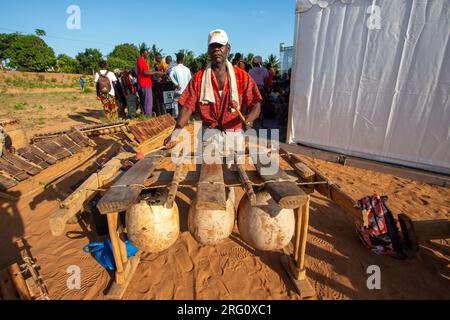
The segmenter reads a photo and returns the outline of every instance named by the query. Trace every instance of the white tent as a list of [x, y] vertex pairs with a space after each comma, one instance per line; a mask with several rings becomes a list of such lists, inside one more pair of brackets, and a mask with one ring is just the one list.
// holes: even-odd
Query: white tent
[[294, 42], [295, 56], [292, 74], [288, 142], [312, 146], [344, 154], [450, 174], [450, 0], [297, 0], [296, 32]]

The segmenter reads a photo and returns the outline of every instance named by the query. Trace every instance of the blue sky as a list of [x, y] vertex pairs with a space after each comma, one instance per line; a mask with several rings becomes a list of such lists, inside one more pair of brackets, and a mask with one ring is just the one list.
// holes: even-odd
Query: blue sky
[[[295, 13], [295, 0], [227, 0], [158, 1], [130, 0], [125, 1], [87, 0], [43, 0], [39, 1], [22, 0], [2, 2], [0, 14], [0, 34], [15, 31], [33, 33], [36, 28], [44, 29], [48, 35], [45, 40], [54, 49], [56, 54], [65, 53], [73, 56], [87, 48], [99, 48], [105, 56], [118, 43], [146, 43], [150, 45], [154, 43], [167, 54], [173, 54], [180, 49], [190, 49], [196, 54], [205, 53], [208, 32], [219, 27], [226, 30], [230, 38], [233, 52], [253, 53], [265, 57], [272, 53], [279, 55], [279, 45], [282, 41], [287, 45], [292, 45], [294, 33]], [[80, 6], [81, 12], [81, 30], [70, 30], [66, 28], [66, 22], [69, 16], [66, 11], [71, 4]]]

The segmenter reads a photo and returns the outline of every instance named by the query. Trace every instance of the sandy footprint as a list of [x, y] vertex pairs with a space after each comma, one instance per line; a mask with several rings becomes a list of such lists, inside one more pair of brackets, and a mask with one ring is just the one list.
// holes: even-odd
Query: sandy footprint
[[221, 276], [224, 274], [224, 267], [227, 262], [228, 258], [225, 256], [222, 257], [221, 255], [220, 257], [217, 255], [211, 255], [209, 256], [208, 257], [209, 262], [213, 274], [220, 277]]
[[256, 274], [262, 271], [263, 267], [263, 266], [260, 261], [257, 257], [248, 257], [244, 259], [243, 262], [247, 270], [249, 276]]
[[160, 300], [170, 300], [174, 298], [176, 287], [175, 289], [175, 285], [173, 281], [162, 281], [157, 285], [153, 286], [151, 292], [155, 295], [155, 299]]

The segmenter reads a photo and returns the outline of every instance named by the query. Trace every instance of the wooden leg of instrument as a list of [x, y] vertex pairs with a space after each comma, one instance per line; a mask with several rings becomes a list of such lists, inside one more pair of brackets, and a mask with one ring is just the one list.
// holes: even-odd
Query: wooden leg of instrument
[[309, 224], [309, 208], [310, 198], [309, 196], [306, 204], [296, 210], [297, 216], [293, 259], [286, 255], [282, 255], [282, 264], [292, 281], [302, 299], [309, 299], [315, 297], [316, 293], [306, 276], [305, 263], [305, 257], [307, 240], [307, 236]]

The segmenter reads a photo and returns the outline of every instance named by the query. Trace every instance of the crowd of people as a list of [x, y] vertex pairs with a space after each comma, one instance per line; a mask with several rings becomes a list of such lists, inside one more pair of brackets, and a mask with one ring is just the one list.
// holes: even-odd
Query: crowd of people
[[[173, 61], [173, 57], [169, 56], [164, 60], [160, 54], [156, 55], [154, 64], [151, 69], [148, 63], [149, 51], [145, 49], [142, 49], [134, 67], [127, 67], [122, 70], [118, 69], [110, 71], [106, 61], [100, 62], [100, 69], [95, 75], [95, 79], [97, 95], [103, 106], [103, 111], [106, 118], [113, 121], [119, 118], [123, 119], [136, 117], [140, 108], [142, 114], [149, 118], [154, 115], [153, 108], [153, 84], [165, 81], [171, 81], [175, 87], [174, 94], [175, 101], [179, 98], [188, 84], [192, 77], [190, 70], [184, 66], [184, 53], [177, 54], [177, 60], [176, 65]], [[174, 116], [178, 116], [178, 111], [175, 107]]]
[[[174, 87], [174, 100], [176, 104], [192, 79], [194, 72], [184, 65], [184, 53], [178, 53], [174, 64], [172, 56], [167, 56], [164, 60], [161, 54], [157, 54], [153, 63], [149, 65], [149, 50], [142, 49], [134, 67], [129, 67], [119, 70], [109, 71], [107, 61], [100, 62], [100, 69], [95, 76], [97, 95], [102, 103], [105, 117], [111, 121], [127, 118], [131, 119], [137, 116], [140, 108], [140, 113], [150, 118], [155, 114], [153, 108], [154, 101], [153, 84], [171, 81]], [[276, 119], [283, 124], [287, 119], [290, 88], [290, 71], [281, 76], [275, 72], [270, 63], [264, 64], [261, 56], [254, 57], [251, 65], [247, 64], [240, 53], [236, 53], [233, 60], [232, 65], [248, 73], [256, 84], [263, 99], [261, 106], [261, 113], [259, 117], [259, 126], [264, 127], [264, 119]], [[173, 116], [178, 117], [180, 109], [175, 107], [173, 111]], [[84, 83], [79, 82], [84, 88]]]
[[254, 79], [263, 98], [263, 102], [261, 107], [260, 126], [264, 128], [264, 119], [272, 119], [276, 118], [280, 124], [287, 123], [290, 88], [291, 69], [287, 72], [280, 76], [280, 74], [275, 72], [272, 65], [269, 63], [263, 64], [262, 57], [258, 56], [255, 56], [252, 61], [252, 65], [247, 64], [242, 58], [241, 54], [237, 53], [232, 63], [234, 66], [246, 71]]

